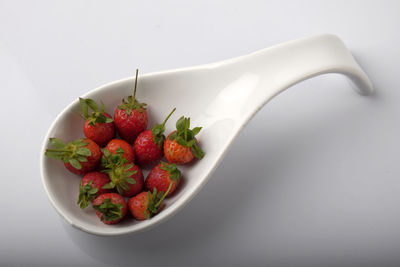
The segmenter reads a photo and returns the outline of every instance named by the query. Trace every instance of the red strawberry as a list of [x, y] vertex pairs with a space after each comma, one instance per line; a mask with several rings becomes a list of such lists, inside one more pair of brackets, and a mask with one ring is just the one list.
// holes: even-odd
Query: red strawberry
[[[127, 197], [131, 197], [136, 195], [142, 191], [144, 186], [144, 177], [141, 170], [138, 166], [131, 163], [123, 166], [128, 173], [133, 173], [132, 175], [128, 176], [127, 181], [127, 188], [123, 188], [123, 182], [116, 182], [117, 191], [120, 186], [124, 190], [120, 190], [118, 191], [122, 191], [123, 195]], [[133, 181], [129, 179], [129, 177], [134, 180], [134, 183], [131, 182]], [[132, 166], [129, 168], [130, 164]]]
[[121, 137], [129, 143], [133, 143], [136, 137], [143, 131], [147, 128], [148, 121], [148, 117], [147, 112], [145, 106], [147, 105], [144, 103], [140, 103], [135, 99], [136, 93], [137, 82], [138, 74], [138, 70], [136, 70], [136, 75], [134, 91], [133, 96], [129, 96], [126, 102], [124, 98], [122, 101], [124, 103], [115, 110], [114, 117], [115, 124]]
[[80, 189], [79, 196], [77, 204], [79, 204], [82, 209], [87, 207], [91, 201], [101, 194], [107, 193], [111, 190], [105, 189], [101, 189], [104, 185], [110, 182], [108, 175], [104, 173], [95, 171], [97, 172], [90, 172], [85, 175], [82, 179], [80, 185]]
[[148, 219], [159, 212], [162, 207], [164, 206], [163, 201], [165, 197], [169, 192], [170, 187], [171, 189], [172, 183], [169, 188], [164, 194], [161, 192], [157, 192], [157, 188], [154, 188], [153, 192], [147, 191], [141, 193], [129, 199], [128, 204], [129, 209], [134, 218], [138, 220], [143, 220]]
[[[115, 154], [123, 152], [122, 156], [125, 158], [128, 163], [134, 162], [135, 158], [135, 154], [133, 149], [131, 145], [125, 141], [121, 139], [113, 139], [107, 144], [106, 148], [111, 154]], [[121, 150], [122, 148], [122, 152]]]
[[70, 142], [66, 144], [61, 140], [56, 138], [50, 138], [50, 142], [54, 147], [54, 149], [47, 149], [44, 155], [54, 158], [59, 159], [63, 161], [66, 168], [70, 171], [74, 173], [79, 175], [83, 175], [87, 173], [96, 169], [100, 162], [101, 156], [101, 152], [100, 148], [96, 143], [89, 139], [78, 139]]
[[[114, 123], [112, 118], [109, 114], [105, 112], [105, 108], [103, 103], [101, 103], [101, 108], [99, 109], [95, 101], [91, 99], [87, 99], [79, 98], [83, 114], [84, 119], [86, 120], [83, 131], [86, 137], [96, 142], [99, 146], [103, 146], [107, 144], [107, 142], [114, 138], [115, 134], [115, 128]], [[89, 115], [89, 108], [94, 111]]]
[[126, 159], [121, 156], [121, 154], [114, 155], [110, 153], [106, 148], [104, 151], [104, 155], [102, 159], [102, 164], [105, 169], [104, 171], [109, 175], [111, 182], [102, 187], [105, 189], [109, 189], [116, 188], [119, 193], [127, 197], [131, 197], [137, 194], [142, 191], [144, 184], [144, 178], [141, 170], [138, 166], [131, 163], [126, 163]]
[[168, 161], [172, 163], [183, 164], [190, 162], [195, 157], [200, 159], [204, 157], [204, 153], [199, 146], [195, 137], [200, 131], [202, 127], [196, 127], [190, 130], [190, 118], [186, 118], [182, 116], [177, 122], [176, 125], [177, 130], [171, 133], [167, 138], [164, 143], [164, 154]]
[[145, 189], [152, 192], [155, 188], [159, 192], [166, 192], [170, 187], [169, 193], [166, 195], [168, 196], [172, 194], [178, 185], [181, 179], [182, 175], [178, 168], [177, 168], [176, 164], [169, 164], [161, 161], [161, 163], [151, 170], [145, 181]]
[[141, 166], [146, 166], [150, 165], [154, 163], [163, 157], [163, 146], [165, 138], [164, 132], [165, 130], [165, 124], [166, 122], [175, 110], [175, 107], [171, 112], [166, 118], [162, 124], [158, 124], [151, 129], [153, 130], [147, 130], [141, 133], [136, 139], [134, 145], [135, 149], [135, 153], [137, 161]]
[[103, 223], [108, 224], [115, 224], [119, 222], [126, 215], [127, 211], [127, 205], [125, 199], [120, 195], [116, 193], [108, 193], [97, 196], [97, 198], [93, 200], [92, 204], [97, 216], [100, 218]]

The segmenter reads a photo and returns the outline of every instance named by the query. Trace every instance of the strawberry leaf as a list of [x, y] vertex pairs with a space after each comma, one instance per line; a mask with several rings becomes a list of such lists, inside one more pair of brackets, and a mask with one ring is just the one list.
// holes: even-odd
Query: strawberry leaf
[[195, 140], [193, 139], [191, 140], [187, 142], [186, 141], [186, 146], [191, 147], [195, 144]]
[[126, 179], [126, 182], [133, 185], [137, 183], [136, 182], [133, 178], [130, 177]]
[[179, 179], [181, 179], [182, 175], [180, 171], [177, 167], [177, 165], [172, 163], [168, 163], [161, 161], [161, 165], [163, 166], [159, 167], [163, 170], [167, 171], [172, 181], [178, 182]]
[[179, 135], [176, 140], [178, 144], [184, 146], [188, 146], [186, 141], [181, 137]]
[[138, 172], [135, 170], [133, 171], [127, 171], [125, 174], [126, 177], [130, 177]]
[[113, 221], [122, 218], [122, 212], [123, 204], [116, 204], [112, 203], [110, 199], [105, 199], [103, 203], [99, 205], [93, 205], [94, 209], [102, 214], [101, 219], [103, 221]]
[[104, 189], [113, 189], [115, 186], [116, 185], [112, 182], [110, 182], [106, 184], [101, 188]]
[[68, 162], [74, 167], [74, 168], [79, 170], [82, 169], [82, 166], [77, 159], [73, 158], [71, 158], [71, 160], [70, 158]]
[[49, 157], [61, 160], [65, 163], [70, 163], [74, 168], [79, 169], [83, 168], [79, 162], [87, 162], [87, 157], [91, 155], [91, 150], [86, 147], [89, 144], [83, 139], [78, 139], [70, 142], [66, 144], [62, 141], [58, 139], [54, 138], [50, 138], [50, 143], [56, 148], [52, 149], [46, 149], [45, 155]]
[[87, 145], [88, 144], [84, 139], [80, 138], [81, 139], [77, 139], [67, 144], [67, 146], [70, 144], [75, 145], [77, 147], [83, 147]]
[[111, 154], [109, 150], [105, 148], [104, 150], [103, 148], [103, 155], [101, 159], [101, 166], [106, 169], [104, 170], [107, 172], [115, 168], [120, 167], [128, 161], [123, 157], [124, 151], [122, 148], [118, 148], [116, 152], [118, 153], [114, 154]]
[[152, 133], [155, 137], [156, 136], [163, 132], [162, 128], [160, 126], [162, 125], [156, 125], [156, 126], [152, 128]]
[[185, 119], [185, 127], [184, 125], [185, 129], [189, 129], [190, 127], [190, 118], [186, 118], [188, 119]]
[[189, 147], [191, 148], [191, 151], [195, 157], [200, 159], [204, 157], [204, 153], [197, 143], [195, 137], [195, 136], [201, 131], [202, 127], [196, 127], [191, 130], [190, 127], [190, 118], [186, 118], [183, 116], [179, 118], [176, 124], [176, 128], [177, 130], [170, 135], [169, 139], [172, 140], [176, 140], [177, 143], [182, 146]]
[[50, 138], [49, 140], [50, 142], [53, 146], [54, 147], [58, 149], [61, 149], [65, 147], [65, 143], [60, 139], [56, 138]]
[[108, 149], [104, 149], [103, 152], [103, 154], [107, 157], [111, 155], [110, 151]]
[[93, 194], [92, 195], [97, 193], [98, 192], [98, 188], [91, 188], [88, 192], [89, 194]]
[[101, 101], [100, 100], [101, 106], [101, 110], [103, 113], [107, 111], [105, 111], [105, 106], [103, 102]]
[[[83, 117], [90, 123], [88, 124], [92, 126], [98, 123], [109, 123], [113, 122], [112, 118], [110, 118], [105, 115], [106, 111], [105, 110], [104, 104], [105, 103], [101, 102], [101, 109], [99, 110], [98, 106], [95, 101], [91, 99], [87, 99], [79, 98], [83, 114]], [[89, 113], [89, 108], [93, 111], [90, 115]]]
[[177, 137], [178, 132], [176, 131], [172, 133], [169, 138], [171, 140], [175, 140]]
[[79, 162], [87, 162], [88, 161], [86, 157], [82, 156], [78, 156], [77, 159]]
[[176, 123], [176, 129], [179, 131], [184, 131], [185, 129], [186, 122], [185, 124], [185, 122], [186, 120], [184, 116], [181, 117], [181, 119], [180, 117]]
[[77, 204], [79, 204], [81, 209], [83, 209], [87, 207], [92, 200], [94, 200], [97, 195], [98, 189], [99, 188], [92, 187], [92, 181], [91, 181], [83, 187], [82, 182], [80, 184], [80, 190], [78, 199]]
[[116, 188], [119, 194], [123, 195], [125, 193], [123, 192], [129, 190], [129, 187], [126, 182], [118, 182], [120, 183], [116, 184]]
[[153, 192], [148, 191], [147, 194], [148, 201], [148, 205], [146, 210], [144, 214], [145, 214], [146, 218], [148, 219], [159, 212], [159, 211], [162, 206], [163, 205], [161, 205], [164, 199], [170, 191], [172, 187], [172, 183], [171, 182], [168, 189], [165, 193], [161, 192], [157, 192], [157, 190], [158, 189], [154, 188]]
[[135, 170], [130, 170], [134, 167], [133, 163], [126, 164], [126, 159], [122, 156], [125, 150], [121, 149], [117, 149], [117, 154], [112, 154], [106, 149], [104, 149], [103, 154], [101, 161], [102, 165], [105, 169], [102, 171], [109, 175], [111, 182], [104, 187], [102, 187], [106, 189], [115, 187], [120, 194], [124, 194], [124, 191], [128, 191], [130, 188], [129, 184], [135, 184], [136, 182], [131, 176], [138, 172]]
[[86, 99], [80, 98], [79, 99], [79, 100], [83, 114], [83, 115], [86, 120], [89, 116], [88, 111], [88, 106], [86, 101], [84, 100]]
[[85, 99], [85, 100], [87, 104], [94, 112], [98, 111], [98, 107], [95, 101], [91, 99]]
[[52, 158], [63, 160], [64, 156], [65, 153], [61, 151], [56, 151], [46, 150], [45, 155]]
[[91, 156], [92, 153], [91, 153], [90, 149], [89, 149], [85, 147], [81, 147], [77, 149], [76, 154], [80, 155], [81, 156]]
[[119, 109], [124, 110], [125, 110], [126, 114], [129, 116], [132, 111], [132, 110], [136, 109], [138, 112], [142, 113], [147, 104], [145, 103], [140, 103], [135, 100], [133, 96], [128, 96], [128, 100], [127, 101], [123, 100], [123, 104], [118, 106]]
[[193, 135], [195, 136], [199, 133], [202, 128], [203, 127], [196, 127], [192, 129]]
[[124, 169], [125, 171], [129, 171], [134, 165], [133, 163], [129, 163], [129, 164], [124, 165]]
[[107, 117], [103, 114], [99, 114], [97, 117], [95, 122], [98, 123], [105, 123], [107, 119]]
[[204, 153], [202, 149], [199, 147], [197, 143], [194, 143], [191, 147], [191, 151], [196, 158], [201, 159], [204, 157]]

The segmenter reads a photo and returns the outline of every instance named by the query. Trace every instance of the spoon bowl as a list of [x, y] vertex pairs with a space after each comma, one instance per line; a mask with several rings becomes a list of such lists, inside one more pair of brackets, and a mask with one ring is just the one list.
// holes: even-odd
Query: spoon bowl
[[[166, 127], [166, 135], [174, 129], [174, 122], [182, 115], [191, 117], [192, 126], [203, 126], [198, 138], [200, 145], [205, 152], [205, 157], [188, 165], [180, 166], [185, 180], [179, 190], [166, 200], [166, 207], [157, 215], [147, 221], [124, 220], [119, 224], [110, 226], [101, 223], [91, 209], [81, 210], [76, 203], [80, 178], [66, 170], [61, 162], [45, 157], [44, 152], [49, 146], [49, 137], [56, 137], [67, 141], [83, 137], [82, 129], [84, 122], [79, 116], [80, 110], [78, 98], [61, 112], [52, 124], [44, 140], [41, 155], [41, 171], [43, 184], [50, 201], [60, 215], [71, 225], [88, 233], [100, 235], [118, 235], [138, 232], [156, 225], [172, 216], [194, 197], [208, 180], [221, 161], [238, 134], [260, 108], [280, 92], [303, 80], [325, 73], [341, 73], [348, 77], [354, 88], [361, 94], [369, 94], [374, 90], [370, 81], [339, 38], [333, 35], [321, 35], [300, 39], [275, 46], [244, 56], [216, 63], [187, 68], [148, 74], [139, 76], [137, 98], [142, 102], [148, 103], [149, 126], [162, 121], [173, 107], [177, 108]], [[117, 105], [121, 104], [121, 99], [131, 94], [134, 81], [134, 76], [104, 85], [87, 93], [82, 97], [104, 102], [107, 111], [112, 114]]]

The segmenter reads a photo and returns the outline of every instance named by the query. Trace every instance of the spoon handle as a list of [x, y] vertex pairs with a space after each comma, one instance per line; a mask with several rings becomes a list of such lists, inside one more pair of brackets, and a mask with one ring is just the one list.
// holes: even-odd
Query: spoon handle
[[[338, 73], [345, 75], [358, 93], [367, 95], [373, 92], [373, 85], [369, 79], [340, 39], [336, 35], [325, 34], [299, 39], [281, 44], [244, 56], [206, 66], [206, 69], [215, 75], [215, 80], [220, 79], [230, 81], [219, 90], [211, 92], [209, 95], [216, 94], [209, 98], [213, 99], [204, 112], [205, 116], [201, 116], [196, 120], [202, 123], [205, 127], [211, 125], [216, 121], [224, 119], [230, 119], [232, 128], [242, 129], [256, 112], [274, 97], [283, 91], [296, 84], [307, 79], [323, 74]], [[234, 130], [233, 135], [238, 134]]]
[[[371, 81], [359, 65], [341, 40], [337, 36], [329, 34], [324, 34], [292, 41], [268, 48], [252, 54], [247, 58], [255, 68], [265, 79], [262, 84], [268, 84], [268, 90], [264, 90], [263, 102], [260, 107], [266, 103], [275, 96], [286, 89], [302, 81], [322, 74], [333, 73], [338, 73], [347, 76], [354, 89], [359, 93], [363, 95], [367, 95], [373, 92], [373, 86]], [[261, 93], [259, 89], [257, 94]]]

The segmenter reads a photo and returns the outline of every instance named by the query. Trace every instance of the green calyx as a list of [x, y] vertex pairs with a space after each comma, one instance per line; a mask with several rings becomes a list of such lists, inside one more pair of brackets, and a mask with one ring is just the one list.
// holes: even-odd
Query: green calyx
[[156, 145], [160, 148], [158, 149], [162, 149], [163, 144], [165, 140], [165, 136], [164, 133], [165, 129], [165, 125], [167, 121], [176, 109], [175, 107], [166, 118], [162, 124], [158, 124], [156, 125], [152, 128], [153, 140]]
[[105, 169], [111, 169], [116, 167], [121, 166], [127, 162], [127, 161], [123, 156], [125, 152], [120, 146], [116, 151], [116, 154], [113, 154], [106, 148], [103, 149], [103, 155], [101, 159], [101, 166]]
[[97, 211], [99, 211], [102, 215], [101, 220], [104, 221], [113, 221], [122, 218], [122, 214], [123, 204], [113, 204], [109, 198], [106, 198], [103, 203], [99, 205], [93, 205], [93, 208]]
[[97, 195], [99, 189], [92, 186], [92, 181], [89, 182], [89, 183], [84, 186], [83, 185], [81, 181], [80, 186], [79, 196], [78, 199], [77, 204], [79, 204], [81, 209], [83, 209], [87, 207], [91, 201], [95, 199]]
[[85, 147], [88, 143], [83, 140], [85, 139], [78, 139], [70, 142], [66, 144], [61, 140], [56, 138], [50, 138], [49, 140], [52, 145], [55, 149], [46, 149], [45, 155], [49, 157], [61, 160], [65, 163], [69, 163], [75, 168], [79, 170], [82, 169], [81, 162], [87, 162], [87, 157], [91, 156], [91, 150]]
[[168, 189], [163, 195], [163, 192], [157, 192], [157, 189], [155, 188], [154, 187], [153, 192], [148, 191], [147, 193], [148, 203], [147, 209], [145, 211], [145, 215], [147, 219], [158, 213], [161, 207], [162, 202], [167, 195], [170, 191], [172, 187], [172, 183], [171, 182]]
[[135, 184], [136, 182], [131, 176], [137, 172], [136, 170], [132, 171], [130, 169], [135, 165], [132, 163], [128, 164], [125, 158], [123, 157], [124, 151], [122, 148], [118, 148], [116, 154], [112, 154], [106, 149], [103, 150], [103, 156], [101, 160], [102, 166], [106, 169], [102, 170], [109, 175], [111, 181], [102, 187], [102, 189], [109, 189], [116, 188], [119, 193], [122, 194], [126, 191], [130, 189], [129, 184]]
[[192, 129], [190, 129], [190, 118], [185, 118], [183, 115], [176, 123], [176, 127], [177, 131], [172, 134], [169, 138], [171, 140], [176, 140], [178, 144], [179, 144], [186, 147], [190, 147], [193, 154], [196, 158], [200, 159], [204, 157], [204, 153], [195, 140], [195, 136], [199, 133], [202, 128], [203, 127], [196, 127]]
[[[105, 109], [104, 104], [105, 103], [101, 102], [101, 107], [99, 108], [95, 101], [91, 99], [87, 99], [79, 98], [80, 103], [82, 110], [84, 119], [89, 121], [89, 125], [94, 125], [97, 123], [109, 123], [113, 122], [113, 119], [106, 116], [105, 115]], [[92, 111], [91, 115], [90, 113], [89, 115], [89, 107]]]
[[125, 110], [126, 114], [129, 116], [132, 110], [136, 109], [139, 112], [143, 112], [144, 108], [147, 104], [145, 103], [141, 103], [136, 100], [136, 94], [138, 75], [138, 69], [136, 69], [136, 75], [134, 89], [133, 95], [129, 96], [128, 95], [127, 101], [124, 99], [122, 99], [123, 104], [118, 106], [119, 109], [124, 110]]
[[170, 179], [176, 182], [178, 182], [180, 178], [181, 180], [182, 175], [179, 169], [178, 169], [176, 164], [171, 164], [161, 161], [161, 165], [163, 166], [159, 167], [163, 170], [167, 171], [170, 177]]

